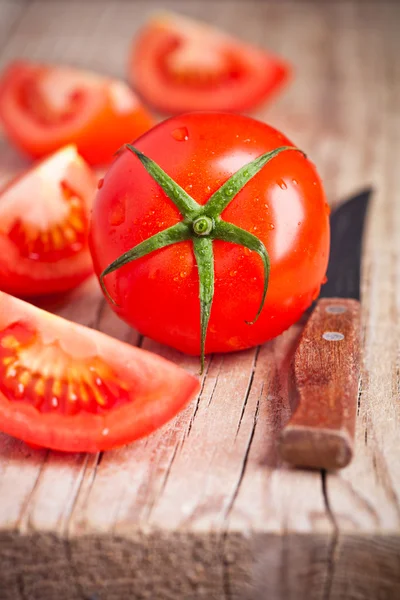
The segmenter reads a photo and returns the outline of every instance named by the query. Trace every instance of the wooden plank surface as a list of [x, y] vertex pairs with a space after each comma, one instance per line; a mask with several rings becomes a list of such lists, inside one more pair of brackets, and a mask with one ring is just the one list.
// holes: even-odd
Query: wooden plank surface
[[[399, 320], [400, 300], [400, 193], [398, 161], [400, 154], [400, 40], [398, 33], [400, 6], [395, 2], [273, 2], [218, 0], [214, 2], [168, 0], [161, 7], [209, 20], [248, 40], [272, 48], [296, 64], [296, 80], [274, 104], [258, 112], [258, 117], [280, 128], [311, 156], [320, 171], [332, 204], [369, 183], [377, 189], [368, 225], [363, 270], [363, 322], [364, 362], [357, 428], [356, 458], [344, 472], [329, 475], [289, 470], [277, 458], [275, 439], [290, 413], [287, 390], [289, 356], [301, 327], [297, 326], [259, 349], [209, 359], [200, 397], [171, 423], [148, 438], [123, 449], [96, 456], [70, 455], [32, 450], [5, 435], [0, 436], [0, 600], [117, 600], [130, 598], [173, 599], [205, 599], [268, 598], [280, 600], [400, 598]], [[14, 56], [80, 65], [124, 78], [126, 55], [133, 35], [152, 8], [146, 0], [98, 2], [32, 0], [20, 3], [0, 0], [0, 69]], [[63, 316], [160, 353], [195, 373], [197, 361], [140, 337], [110, 314], [93, 279], [62, 301], [45, 306]], [[3, 181], [28, 164], [2, 139], [0, 147], [0, 176]]]

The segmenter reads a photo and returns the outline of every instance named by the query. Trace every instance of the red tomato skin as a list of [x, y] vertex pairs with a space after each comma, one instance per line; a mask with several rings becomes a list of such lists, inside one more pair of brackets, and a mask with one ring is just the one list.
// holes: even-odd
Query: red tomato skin
[[29, 111], [22, 106], [18, 99], [22, 86], [28, 77], [32, 78], [44, 68], [58, 70], [56, 66], [44, 66], [24, 61], [18, 61], [10, 65], [3, 74], [0, 83], [0, 115], [7, 136], [21, 152], [34, 159], [41, 158], [72, 142], [76, 145], [79, 153], [90, 165], [106, 164], [111, 162], [114, 153], [125, 143], [131, 141], [152, 127], [154, 120], [146, 109], [138, 102], [134, 110], [120, 113], [116, 111], [105, 84], [102, 90], [90, 92], [91, 97], [87, 107], [82, 110], [83, 119], [79, 119], [79, 123], [73, 123], [70, 128], [54, 126], [38, 127]]
[[[265, 166], [240, 192], [222, 214], [222, 218], [258, 236], [266, 246], [271, 260], [271, 274], [265, 305], [257, 322], [251, 326], [246, 323], [256, 315], [261, 298], [264, 274], [261, 259], [243, 247], [220, 241], [214, 241], [215, 265], [215, 290], [206, 342], [206, 352], [227, 352], [246, 348], [263, 343], [281, 333], [296, 321], [317, 296], [326, 271], [329, 251], [329, 211], [320, 179], [313, 164], [301, 152], [289, 150], [280, 154]], [[283, 145], [292, 145], [288, 139], [270, 126], [244, 116], [213, 113], [191, 113], [164, 121], [137, 141], [136, 147], [153, 159], [201, 205], [237, 170], [261, 154]], [[200, 354], [200, 318], [198, 273], [190, 241], [160, 250], [129, 264], [106, 277], [107, 287], [117, 304], [116, 313], [146, 336], [190, 354]], [[130, 151], [123, 151], [111, 166], [95, 199], [89, 239], [95, 270], [98, 275], [116, 258], [145, 239], [181, 220], [178, 210], [147, 173], [137, 158]], [[177, 131], [186, 132], [187, 140], [179, 141]]]
[[[7, 262], [0, 261], [0, 290], [21, 298], [39, 297], [43, 295], [63, 293], [74, 289], [93, 273], [93, 267], [87, 245], [74, 257], [58, 261], [56, 271], [50, 264], [49, 269], [42, 265], [37, 265], [29, 274], [29, 260], [20, 258], [10, 247], [9, 243], [4, 237], [0, 235], [0, 257], [4, 249], [10, 257], [10, 249], [12, 253], [12, 261]], [[20, 261], [21, 271], [17, 271], [15, 261]]]

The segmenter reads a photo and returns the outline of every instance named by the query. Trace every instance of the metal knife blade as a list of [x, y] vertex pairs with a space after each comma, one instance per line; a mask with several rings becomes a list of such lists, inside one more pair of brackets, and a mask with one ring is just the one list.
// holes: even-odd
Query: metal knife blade
[[372, 189], [368, 188], [346, 201], [331, 213], [330, 223], [331, 237], [331, 245], [327, 275], [327, 283], [321, 287], [320, 297], [338, 297], [360, 299], [360, 279], [362, 244], [364, 225], [368, 206], [372, 193]]
[[349, 199], [331, 214], [331, 248], [327, 275], [328, 279], [303, 331], [293, 359], [293, 386], [297, 408], [280, 436], [280, 452], [283, 459], [294, 466], [328, 469], [342, 468], [349, 463], [353, 455], [354, 437], [360, 366], [360, 278], [363, 232], [368, 206], [372, 193], [370, 188]]

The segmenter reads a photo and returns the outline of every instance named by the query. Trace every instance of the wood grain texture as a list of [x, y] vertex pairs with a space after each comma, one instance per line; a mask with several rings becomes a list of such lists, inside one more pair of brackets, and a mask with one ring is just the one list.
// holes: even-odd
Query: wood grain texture
[[1, 0], [0, 5], [0, 49], [2, 50], [17, 24], [19, 19], [22, 15], [27, 5], [26, 0], [21, 0], [18, 2], [11, 0]]
[[[257, 115], [286, 132], [316, 163], [332, 202], [372, 183], [376, 190], [365, 243], [363, 274], [362, 332], [364, 359], [356, 429], [357, 452], [352, 464], [337, 476], [287, 469], [277, 454], [277, 437], [291, 414], [288, 390], [290, 358], [301, 330], [300, 324], [265, 346], [233, 355], [209, 357], [199, 398], [167, 426], [150, 437], [126, 448], [96, 456], [68, 455], [32, 450], [8, 437], [0, 435], [0, 600], [120, 600], [142, 598], [166, 600], [264, 598], [283, 600], [395, 599], [400, 597], [399, 320], [400, 298], [400, 213], [399, 182], [400, 128], [399, 5], [395, 2], [272, 2], [219, 0], [205, 4], [199, 0], [169, 0], [161, 6], [208, 20], [248, 40], [271, 48], [295, 64], [296, 74], [290, 89]], [[0, 0], [1, 27], [0, 68], [13, 58], [22, 57], [75, 64], [124, 78], [127, 52], [133, 34], [154, 6], [145, 0], [97, 2], [35, 0], [18, 5]], [[96, 281], [92, 280], [62, 299], [49, 299], [41, 305], [66, 317], [160, 353], [196, 372], [198, 362], [141, 337], [113, 316], [102, 300]], [[0, 179], [5, 180], [29, 164], [0, 139]]]
[[279, 447], [282, 458], [291, 465], [310, 468], [331, 470], [343, 468], [348, 465], [353, 456], [354, 435], [358, 397], [360, 366], [360, 305], [359, 301], [340, 298], [327, 298], [318, 301], [302, 333], [293, 358], [293, 398], [294, 414], [281, 433]]

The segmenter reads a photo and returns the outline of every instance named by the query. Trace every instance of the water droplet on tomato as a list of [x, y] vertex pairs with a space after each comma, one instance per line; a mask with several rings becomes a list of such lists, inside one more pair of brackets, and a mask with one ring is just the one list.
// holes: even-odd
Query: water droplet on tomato
[[326, 283], [327, 283], [328, 279], [327, 276], [324, 276], [323, 280], [322, 281], [322, 285]]
[[101, 189], [103, 187], [104, 179], [105, 178], [100, 178], [97, 185], [98, 189]]
[[125, 220], [126, 215], [125, 212], [125, 204], [124, 202], [120, 202], [115, 205], [110, 213], [109, 220], [110, 225], [115, 226], [121, 225]]
[[189, 133], [187, 127], [179, 127], [181, 128], [174, 129], [172, 133], [172, 136], [175, 140], [180, 141], [187, 141], [189, 138]]
[[187, 275], [188, 274], [184, 271], [182, 271], [181, 270], [180, 275], [181, 278], [185, 278]]
[[191, 190], [193, 186], [192, 184], [189, 184], [186, 186], [186, 190]]
[[249, 138], [242, 140], [245, 142], [243, 143], [248, 143], [252, 140]]
[[331, 210], [331, 209], [328, 203], [325, 203], [325, 210], [328, 215], [330, 214]]
[[241, 348], [242, 347], [240, 338], [237, 336], [233, 336], [228, 339], [227, 343], [231, 348], [236, 350]]
[[59, 401], [57, 397], [52, 397], [51, 401], [51, 405], [55, 408], [57, 408], [59, 404]]
[[269, 209], [269, 205], [268, 204], [264, 204], [265, 208], [268, 209]]
[[246, 248], [244, 249], [244, 253], [246, 256], [250, 256], [252, 251], [248, 248]]
[[298, 181], [297, 180], [293, 178], [292, 181], [293, 184], [296, 185], [298, 184]]
[[102, 435], [105, 436], [107, 436], [109, 434], [109, 430], [108, 428], [104, 428], [102, 431]]
[[233, 277], [237, 274], [237, 270], [231, 270], [230, 272], [230, 276]]
[[269, 224], [269, 229], [272, 230], [275, 228], [274, 224], [272, 223]]
[[282, 190], [286, 190], [287, 188], [287, 186], [283, 179], [278, 180], [277, 182], [279, 186]]

